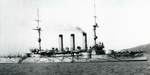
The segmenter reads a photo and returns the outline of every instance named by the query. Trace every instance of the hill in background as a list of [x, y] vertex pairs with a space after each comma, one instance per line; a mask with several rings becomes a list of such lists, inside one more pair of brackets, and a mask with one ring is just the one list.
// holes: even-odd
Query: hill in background
[[150, 43], [148, 44], [146, 44], [138, 46], [131, 48], [127, 49], [130, 50], [141, 50], [145, 52], [143, 53], [150, 54]]
[[132, 48], [126, 49], [129, 50], [142, 50], [143, 51], [145, 56], [148, 58], [148, 62], [150, 62], [150, 43], [142, 45], [140, 45]]

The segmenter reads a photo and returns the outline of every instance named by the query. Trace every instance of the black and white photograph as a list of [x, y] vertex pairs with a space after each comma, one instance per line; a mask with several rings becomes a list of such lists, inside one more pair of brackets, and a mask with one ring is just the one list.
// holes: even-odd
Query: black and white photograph
[[150, 75], [150, 0], [0, 0], [0, 75]]

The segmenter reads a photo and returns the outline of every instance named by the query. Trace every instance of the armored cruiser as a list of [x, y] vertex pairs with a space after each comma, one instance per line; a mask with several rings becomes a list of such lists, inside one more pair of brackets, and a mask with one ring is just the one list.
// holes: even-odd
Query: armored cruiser
[[96, 29], [99, 27], [96, 19], [97, 19], [96, 13], [96, 9], [95, 2], [94, 3], [94, 20], [93, 31], [94, 35], [93, 42], [94, 40], [94, 45], [90, 47], [87, 44], [87, 34], [86, 32], [82, 32], [84, 40], [84, 48], [82, 48], [79, 46], [76, 47], [75, 42], [75, 34], [70, 34], [71, 40], [71, 48], [64, 48], [63, 41], [63, 34], [60, 34], [58, 35], [60, 43], [60, 48], [53, 48], [49, 50], [43, 50], [41, 46], [41, 40], [42, 42], [41, 35], [41, 29], [42, 29], [39, 24], [39, 9], [37, 9], [37, 19], [36, 21], [38, 25], [37, 26], [34, 30], [38, 31], [38, 44], [39, 44], [38, 48], [32, 49], [30, 49], [30, 53], [26, 53], [26, 55], [21, 59], [20, 59], [18, 63], [29, 62], [91, 62], [108, 61], [122, 61], [126, 60], [126, 61], [144, 60], [148, 60], [144, 57], [143, 57], [144, 55], [142, 50], [131, 51], [125, 50], [121, 52], [117, 52], [113, 50], [108, 54], [106, 54], [106, 50], [105, 52], [104, 47], [105, 47], [103, 42], [97, 42], [98, 37], [96, 33]]

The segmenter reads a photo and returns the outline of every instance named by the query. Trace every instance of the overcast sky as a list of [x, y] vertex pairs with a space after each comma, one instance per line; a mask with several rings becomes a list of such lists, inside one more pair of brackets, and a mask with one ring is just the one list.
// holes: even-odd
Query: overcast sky
[[[76, 36], [76, 44], [82, 46], [83, 44], [82, 35], [80, 31], [75, 28], [79, 27], [86, 32], [87, 32], [88, 36], [88, 46], [92, 46], [94, 42], [93, 39], [93, 30], [92, 26], [94, 23], [93, 14], [94, 16], [93, 9], [94, 0], [0, 0], [0, 54], [22, 53], [26, 52], [30, 52], [29, 51], [30, 48], [34, 48], [38, 46], [37, 41], [37, 31], [35, 31], [31, 30], [37, 26], [37, 24], [34, 20], [37, 18], [36, 13], [37, 8], [39, 8], [40, 12], [40, 21], [41, 19], [40, 25], [42, 28], [42, 48], [45, 49], [49, 49], [52, 47], [58, 47], [58, 37], [59, 33], [64, 34], [64, 42], [65, 46], [69, 46], [70, 48], [70, 34], [75, 32]], [[99, 28], [97, 29], [98, 41], [104, 42], [105, 48], [106, 49], [117, 49], [115, 50], [133, 47], [139, 45], [150, 43], [150, 1], [148, 0], [96, 0], [96, 13], [98, 18], [97, 21], [99, 25]]]

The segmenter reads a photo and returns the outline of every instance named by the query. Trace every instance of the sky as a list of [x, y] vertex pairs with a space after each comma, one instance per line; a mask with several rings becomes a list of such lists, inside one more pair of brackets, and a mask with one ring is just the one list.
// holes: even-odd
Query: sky
[[[83, 39], [81, 31], [76, 28], [79, 27], [84, 31], [87, 33], [88, 39], [88, 46], [92, 46], [94, 44], [93, 37], [93, 33], [94, 17], [93, 19], [94, 13], [94, 7], [93, 9], [94, 0], [0, 0], [0, 52], [1, 50], [0, 55], [11, 54], [24, 53], [29, 52], [29, 49], [38, 47], [37, 38], [37, 31], [31, 30], [33, 29], [37, 26], [37, 22], [33, 21], [37, 19], [37, 8], [39, 8], [40, 21], [40, 25], [42, 28], [42, 49], [50, 49], [53, 47], [59, 47], [58, 37], [59, 33], [64, 35], [64, 46], [66, 47], [70, 47], [70, 34], [74, 32], [76, 39], [76, 46], [83, 46]], [[150, 43], [150, 20], [150, 1], [148, 0], [95, 0], [96, 2], [96, 8], [97, 22], [99, 26], [99, 28], [97, 28], [98, 41], [103, 42], [106, 50], [113, 49], [117, 50], [121, 49], [128, 48], [144, 44]]]

